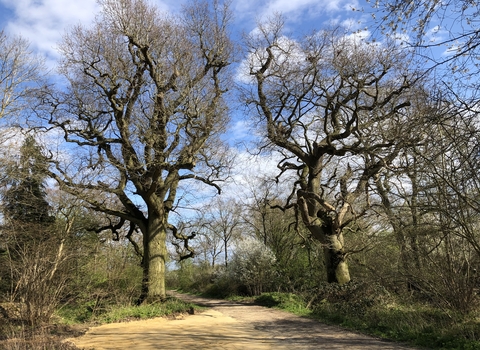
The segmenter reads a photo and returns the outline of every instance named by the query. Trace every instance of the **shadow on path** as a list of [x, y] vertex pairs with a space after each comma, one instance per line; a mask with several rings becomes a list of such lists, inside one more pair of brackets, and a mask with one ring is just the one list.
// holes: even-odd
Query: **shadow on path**
[[273, 309], [249, 303], [242, 303], [225, 300], [205, 298], [192, 295], [179, 293], [175, 291], [170, 291], [170, 295], [191, 303], [211, 308], [240, 322], [250, 325], [254, 330], [266, 333], [272, 339], [276, 340], [279, 344], [291, 349], [380, 349], [405, 350], [414, 348], [399, 344], [356, 333], [334, 326], [324, 324], [316, 320], [295, 315], [281, 310]]
[[363, 350], [389, 350], [412, 349], [401, 345], [380, 340], [340, 329], [340, 328], [323, 324], [311, 319], [301, 317], [281, 311], [251, 304], [204, 298], [182, 294], [173, 291], [169, 294], [185, 301], [208, 307], [206, 311], [197, 314], [182, 316], [174, 320], [164, 318], [109, 324], [91, 328], [84, 336], [68, 340], [81, 349], [112, 350], [129, 349], [141, 350], [162, 349], [168, 350], [183, 349], [245, 349], [260, 350], [273, 349], [278, 350], [289, 349], [340, 349]]

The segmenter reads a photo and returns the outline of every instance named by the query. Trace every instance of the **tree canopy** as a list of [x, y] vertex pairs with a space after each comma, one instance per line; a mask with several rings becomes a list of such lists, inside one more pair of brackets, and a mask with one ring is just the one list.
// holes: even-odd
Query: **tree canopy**
[[167, 231], [187, 241], [168, 220], [169, 213], [175, 209], [179, 185], [186, 181], [197, 181], [219, 188], [215, 183], [227, 167], [226, 152], [218, 136], [224, 129], [228, 120], [228, 110], [223, 97], [229, 86], [227, 69], [231, 61], [232, 47], [227, 31], [230, 14], [228, 8], [201, 2], [192, 3], [178, 16], [162, 15], [156, 7], [143, 0], [106, 0], [102, 3], [102, 11], [91, 27], [76, 26], [66, 35], [60, 49], [63, 57], [60, 66], [60, 71], [70, 83], [65, 91], [58, 91], [48, 97], [52, 106], [49, 123], [63, 131], [65, 140], [77, 147], [76, 157], [67, 165], [59, 159], [53, 159], [57, 168], [49, 174], [57, 180], [62, 189], [81, 198], [93, 209], [119, 219], [119, 225], [111, 225], [111, 229], [130, 223], [127, 239], [139, 228], [143, 238], [141, 251], [144, 273], [144, 294], [142, 298], [165, 298], [164, 276], [167, 253], [165, 244]]
[[261, 122], [266, 145], [279, 152], [282, 158], [278, 164], [281, 174], [292, 172], [296, 174], [296, 180], [286, 206], [294, 206], [313, 237], [324, 245], [327, 274], [329, 282], [347, 283], [350, 279], [347, 263], [347, 251], [342, 232], [370, 209], [370, 184], [380, 171], [391, 164], [403, 150], [419, 141], [419, 135], [412, 129], [423, 117], [426, 95], [417, 86], [421, 72], [416, 70], [405, 52], [393, 42], [379, 43], [365, 41], [335, 30], [323, 30], [296, 40], [284, 36], [282, 18], [277, 18], [260, 26], [260, 31], [247, 39], [248, 71], [253, 81], [245, 92], [245, 99], [252, 107], [252, 112]]

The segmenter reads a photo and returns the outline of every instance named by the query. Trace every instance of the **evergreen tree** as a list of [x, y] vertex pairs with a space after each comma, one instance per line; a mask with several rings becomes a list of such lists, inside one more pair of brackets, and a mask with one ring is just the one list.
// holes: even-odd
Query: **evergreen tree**
[[10, 183], [4, 197], [4, 215], [8, 222], [47, 224], [52, 222], [54, 218], [49, 215], [50, 207], [46, 199], [46, 195], [44, 186], [46, 165], [45, 159], [41, 152], [40, 148], [32, 136], [28, 136], [25, 140], [20, 151], [20, 160], [16, 171], [16, 175], [9, 179]]

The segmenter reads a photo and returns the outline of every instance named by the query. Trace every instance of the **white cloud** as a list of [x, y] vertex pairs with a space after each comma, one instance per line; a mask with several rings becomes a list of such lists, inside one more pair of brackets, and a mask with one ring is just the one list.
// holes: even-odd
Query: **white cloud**
[[[52, 67], [58, 58], [57, 46], [66, 30], [76, 25], [80, 24], [89, 25], [100, 11], [100, 6], [96, 0], [67, 1], [63, 0], [0, 0], [0, 4], [11, 10], [14, 15], [3, 26], [9, 34], [22, 36], [30, 41], [32, 49], [47, 57], [47, 65]], [[151, 0], [153, 4], [157, 5], [160, 11], [167, 11], [173, 7], [179, 8], [183, 0], [176, 1], [170, 0], [165, 1]]]
[[[277, 165], [281, 158], [276, 152], [268, 155], [263, 154], [259, 155], [253, 155], [246, 151], [237, 150], [235, 165], [230, 179], [222, 185], [222, 192], [229, 195], [243, 200], [247, 200], [250, 198], [252, 190], [260, 186], [263, 180], [266, 179], [273, 181], [280, 171], [277, 167]], [[290, 190], [288, 181], [282, 181], [278, 186], [285, 193]]]
[[23, 142], [24, 138], [24, 134], [22, 134], [21, 129], [16, 127], [2, 127], [0, 134], [0, 155], [1, 159], [5, 162], [9, 162], [17, 159], [20, 153], [20, 147]]
[[448, 40], [449, 35], [449, 31], [444, 29], [440, 25], [436, 25], [431, 28], [426, 32], [425, 39], [424, 39], [426, 44], [437, 44], [442, 42], [446, 40]]
[[361, 45], [361, 43], [368, 39], [369, 39], [371, 33], [367, 30], [359, 30], [355, 32], [347, 35], [346, 34], [345, 39], [347, 42], [351, 42], [352, 45], [356, 44], [357, 45]]
[[343, 9], [346, 10], [352, 11], [353, 10], [361, 10], [362, 6], [360, 4], [358, 0], [352, 0], [350, 1], [346, 1], [343, 5]]
[[347, 30], [350, 31], [356, 31], [361, 29], [362, 21], [356, 18], [349, 18], [342, 20], [340, 24], [343, 27]]
[[287, 23], [291, 30], [297, 31], [306, 29], [312, 25], [317, 28], [323, 24], [329, 22], [328, 18], [334, 14], [340, 12], [352, 12], [352, 8], [360, 8], [357, 0], [269, 0], [265, 1], [246, 0], [242, 1], [235, 1], [233, 6], [236, 19], [242, 21], [241, 25], [245, 25], [245, 22], [253, 23], [256, 21], [263, 21], [277, 13], [284, 15]]
[[[300, 68], [305, 61], [305, 55], [302, 49], [296, 40], [283, 36], [277, 39], [276, 46], [272, 48], [272, 52], [275, 57], [275, 61], [270, 67], [275, 70], [277, 66], [287, 66]], [[267, 59], [268, 55], [267, 51], [263, 48], [260, 48], [248, 54], [246, 59], [241, 61], [236, 71], [235, 78], [239, 83], [250, 84], [255, 82], [255, 80], [250, 73], [250, 70], [254, 72], [260, 69]], [[259, 40], [261, 42], [263, 34], [258, 30], [254, 30], [252, 35], [253, 37], [258, 34]]]
[[395, 40], [395, 42], [399, 45], [405, 45], [412, 41], [411, 40], [410, 36], [406, 33], [395, 33], [391, 36], [390, 37]]
[[307, 11], [307, 15], [321, 11], [333, 12], [345, 9], [344, 0], [327, 0], [323, 1], [313, 0], [273, 0], [268, 3], [263, 13], [266, 17], [276, 12], [286, 14], [295, 14], [300, 15], [300, 12]]
[[15, 1], [5, 0], [0, 0], [3, 5], [12, 10], [14, 15], [11, 19], [5, 26], [7, 32], [13, 35], [21, 35], [30, 41], [32, 49], [46, 56], [50, 66], [57, 59], [58, 55], [56, 47], [66, 29], [80, 23], [89, 23], [98, 11], [98, 5], [95, 0], [70, 1], [58, 0], [19, 0]]
[[241, 120], [238, 120], [232, 125], [231, 130], [228, 135], [229, 142], [231, 139], [235, 142], [240, 142], [247, 141], [252, 137], [251, 122], [250, 122], [245, 119]]

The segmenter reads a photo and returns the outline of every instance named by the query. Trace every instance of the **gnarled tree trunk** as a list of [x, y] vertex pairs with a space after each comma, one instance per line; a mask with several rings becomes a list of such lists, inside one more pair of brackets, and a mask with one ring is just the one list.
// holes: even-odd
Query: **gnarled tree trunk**
[[142, 292], [138, 302], [139, 304], [143, 302], [153, 302], [159, 300], [164, 300], [166, 297], [165, 280], [167, 252], [166, 242], [167, 228], [166, 219], [156, 215], [151, 215], [146, 230], [143, 234], [143, 245], [144, 249], [142, 263], [143, 272], [142, 287]]

